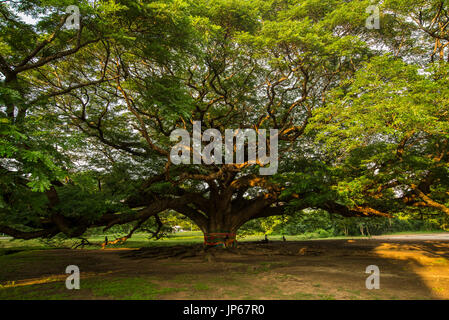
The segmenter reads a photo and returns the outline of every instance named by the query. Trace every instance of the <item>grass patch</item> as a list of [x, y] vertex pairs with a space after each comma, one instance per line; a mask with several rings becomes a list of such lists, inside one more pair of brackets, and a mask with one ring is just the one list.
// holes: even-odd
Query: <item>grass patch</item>
[[[189, 232], [182, 232], [168, 235], [168, 236], [158, 240], [150, 239], [148, 234], [141, 234], [137, 233], [130, 239], [123, 244], [117, 244], [108, 246], [108, 248], [136, 248], [160, 246], [189, 245], [204, 243], [203, 233], [199, 231], [191, 231]], [[3, 249], [28, 250], [39, 250], [63, 248], [71, 248], [81, 241], [78, 239], [73, 239], [50, 242], [45, 242], [39, 239], [27, 240], [15, 240], [11, 238], [4, 237], [0, 239], [0, 258], [8, 251]], [[368, 238], [361, 236], [352, 236], [348, 237], [340, 236], [324, 238], [315, 233], [286, 236], [287, 241], [322, 240], [361, 239]], [[104, 241], [106, 235], [110, 241], [111, 241], [126, 234], [106, 234], [99, 236], [90, 236], [86, 239], [92, 244], [85, 246], [81, 249], [99, 249]], [[238, 241], [243, 242], [250, 242], [264, 240], [264, 235], [250, 235], [248, 236], [238, 236]], [[406, 232], [386, 233], [385, 235], [423, 234], [427, 233], [436, 234], [447, 234], [447, 232], [437, 231], [421, 231], [411, 232]], [[282, 235], [269, 235], [269, 241], [282, 241]]]
[[164, 288], [146, 278], [138, 277], [133, 278], [124, 278], [106, 279], [86, 280], [83, 282], [81, 290], [86, 289], [90, 290], [93, 295], [98, 297], [118, 299], [145, 300], [152, 300], [157, 299], [160, 295], [186, 290], [182, 288]]
[[449, 264], [449, 259], [443, 258], [439, 258], [433, 261], [438, 264], [442, 264], [444, 265]]
[[0, 300], [58, 300], [70, 298], [70, 295], [63, 282], [58, 283], [44, 284], [24, 286], [12, 287], [0, 287]]
[[334, 296], [330, 294], [318, 294], [318, 297], [322, 300], [336, 300], [335, 296]]
[[211, 290], [210, 289], [210, 288], [207, 284], [199, 282], [193, 285], [194, 290], [199, 291]]
[[296, 300], [311, 300], [315, 299], [315, 295], [313, 294], [306, 293], [300, 292], [293, 294], [293, 298]]
[[197, 275], [187, 274], [179, 274], [175, 276], [169, 281], [171, 281], [177, 283], [191, 283], [196, 280], [198, 279], [198, 277]]
[[78, 290], [67, 290], [64, 282], [16, 287], [0, 288], [0, 300], [38, 300], [42, 299], [49, 300], [80, 299], [92, 296], [99, 299], [115, 299], [138, 300], [154, 300], [163, 295], [187, 290], [186, 288], [168, 287], [163, 287], [147, 278], [137, 277], [131, 278], [108, 278], [86, 279], [81, 282], [81, 288]]

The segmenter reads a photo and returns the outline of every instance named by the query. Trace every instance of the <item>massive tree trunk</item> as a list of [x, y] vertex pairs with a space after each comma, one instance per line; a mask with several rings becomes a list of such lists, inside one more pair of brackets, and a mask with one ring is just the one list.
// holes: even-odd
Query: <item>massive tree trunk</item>
[[214, 201], [208, 201], [208, 210], [205, 214], [197, 215], [186, 214], [185, 207], [183, 213], [192, 219], [200, 228], [204, 234], [204, 243], [205, 247], [216, 247], [231, 248], [237, 246], [236, 236], [240, 227], [248, 221], [259, 218], [283, 214], [284, 206], [274, 205], [275, 199], [273, 198], [269, 199], [265, 194], [264, 196], [249, 200], [240, 199], [231, 201], [231, 198], [219, 198]]
[[223, 212], [215, 212], [209, 216], [208, 222], [203, 231], [204, 235], [204, 243], [205, 247], [218, 247], [229, 248], [237, 246], [236, 235], [239, 227], [236, 223], [232, 216]]

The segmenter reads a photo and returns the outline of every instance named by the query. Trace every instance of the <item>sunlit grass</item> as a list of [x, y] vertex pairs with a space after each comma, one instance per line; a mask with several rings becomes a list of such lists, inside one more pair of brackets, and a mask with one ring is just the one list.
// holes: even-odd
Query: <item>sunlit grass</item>
[[[107, 246], [107, 248], [136, 248], [158, 246], [188, 245], [204, 243], [203, 233], [199, 232], [185, 232], [174, 234], [159, 240], [149, 239], [149, 235], [145, 234], [136, 234], [124, 243]], [[73, 239], [51, 243], [45, 243], [38, 239], [28, 240], [19, 240], [8, 238], [0, 238], [0, 256], [9, 254], [8, 249], [17, 251], [30, 250], [37, 250], [61, 248], [72, 248], [81, 241], [77, 239]], [[101, 236], [92, 236], [87, 238], [90, 244], [79, 248], [88, 249], [100, 249], [102, 244], [107, 236], [110, 242], [123, 235], [103, 235]], [[237, 238], [239, 242], [243, 242], [260, 241], [264, 239], [264, 235], [252, 235]], [[308, 235], [296, 235], [294, 236], [285, 236], [287, 241], [318, 240]], [[268, 237], [270, 241], [283, 241], [282, 235], [271, 235]], [[345, 237], [334, 237], [326, 239], [345, 239]], [[359, 237], [348, 237], [351, 238], [361, 238]]]
[[[188, 231], [169, 235], [159, 240], [151, 239], [148, 234], [144, 234], [138, 233], [124, 243], [111, 245], [106, 249], [125, 248], [137, 248], [159, 246], [188, 245], [199, 244], [204, 242], [203, 234], [199, 231]], [[39, 250], [61, 248], [73, 248], [76, 244], [80, 243], [80, 239], [72, 239], [50, 243], [46, 243], [38, 239], [28, 240], [17, 240], [4, 237], [0, 239], [0, 257], [12, 253], [7, 250], [25, 251], [26, 250]], [[370, 237], [356, 236], [345, 237], [343, 236], [338, 237], [320, 238], [317, 234], [311, 233], [298, 235], [289, 235], [285, 236], [287, 241], [292, 241], [315, 240], [313, 241], [328, 240], [357, 239], [365, 239]], [[79, 248], [88, 249], [100, 249], [106, 235], [110, 242], [125, 235], [110, 234], [98, 236], [91, 236], [87, 238], [90, 244]], [[260, 241], [264, 239], [264, 235], [249, 235], [247, 236], [237, 236], [238, 242], [247, 242]], [[442, 232], [421, 231], [423, 232], [403, 232], [391, 233], [387, 235], [401, 235], [413, 233], [414, 234], [428, 233], [437, 234]], [[283, 241], [283, 235], [268, 235], [269, 241]]]
[[157, 298], [161, 295], [176, 292], [184, 289], [185, 288], [166, 287], [162, 287], [149, 279], [138, 277], [132, 278], [117, 278], [105, 280], [99, 279], [83, 281], [83, 287], [82, 289], [91, 291], [94, 296], [105, 298], [140, 300], [142, 299], [147, 300], [152, 300]]

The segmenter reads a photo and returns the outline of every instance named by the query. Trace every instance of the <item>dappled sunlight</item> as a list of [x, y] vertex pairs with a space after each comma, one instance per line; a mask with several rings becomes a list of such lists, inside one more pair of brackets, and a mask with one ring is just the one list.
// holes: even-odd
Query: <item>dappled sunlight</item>
[[[392, 260], [397, 260], [405, 262], [408, 269], [420, 277], [422, 281], [431, 291], [435, 298], [444, 299], [449, 299], [449, 260], [448, 256], [449, 250], [449, 243], [439, 243], [426, 240], [426, 244], [388, 243], [382, 243], [373, 250], [379, 257]], [[432, 246], [443, 250], [429, 250]]]
[[[268, 243], [257, 241], [242, 241], [237, 248], [227, 251], [210, 249], [205, 254], [202, 244], [149, 246], [141, 249], [133, 248], [80, 249], [74, 250], [65, 249], [16, 253], [3, 256], [2, 278], [0, 282], [0, 299], [111, 299], [127, 297], [170, 299], [308, 299], [365, 300], [449, 299], [449, 241], [403, 241], [384, 239], [353, 238], [299, 241], [274, 241], [271, 237]], [[81, 291], [66, 290], [64, 284], [69, 274], [64, 273], [67, 265], [78, 265], [81, 273]], [[381, 269], [381, 290], [368, 290], [365, 282], [368, 276], [365, 272], [368, 265], [377, 265]], [[151, 282], [149, 289], [144, 285]], [[212, 291], [218, 285], [221, 289]]]
[[[68, 274], [58, 275], [53, 275], [45, 277], [36, 278], [19, 280], [15, 281], [9, 281], [0, 285], [0, 289], [20, 287], [35, 285], [40, 284], [45, 284], [63, 281], [65, 281], [69, 275]], [[82, 277], [83, 279], [107, 275], [119, 272], [117, 271], [109, 271], [107, 272], [101, 273], [89, 272], [83, 273]]]

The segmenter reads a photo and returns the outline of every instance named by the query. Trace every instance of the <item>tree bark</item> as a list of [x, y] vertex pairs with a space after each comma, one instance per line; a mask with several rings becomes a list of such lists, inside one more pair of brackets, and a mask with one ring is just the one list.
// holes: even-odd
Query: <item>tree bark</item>
[[236, 238], [237, 231], [239, 226], [235, 222], [231, 215], [224, 212], [216, 212], [208, 216], [209, 217], [207, 226], [203, 229], [204, 237], [204, 244], [206, 248], [211, 247], [216, 247], [229, 248], [236, 247], [237, 243]]

